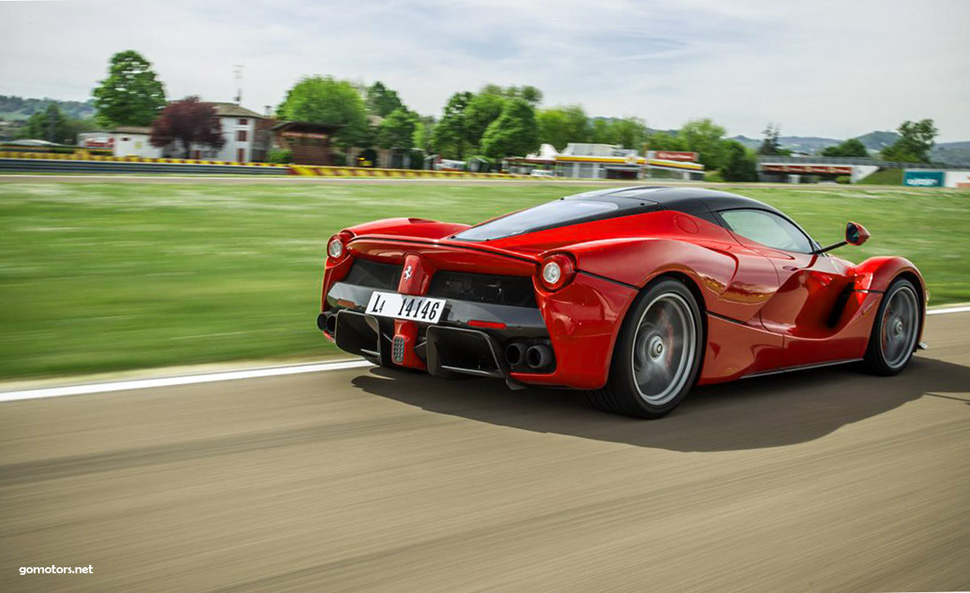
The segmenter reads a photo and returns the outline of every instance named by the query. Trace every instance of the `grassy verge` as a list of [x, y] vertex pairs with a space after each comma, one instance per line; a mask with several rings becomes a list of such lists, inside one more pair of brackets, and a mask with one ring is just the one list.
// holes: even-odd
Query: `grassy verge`
[[[246, 359], [320, 355], [333, 349], [314, 329], [325, 242], [331, 233], [345, 226], [379, 218], [410, 215], [471, 223], [583, 189], [550, 183], [526, 186], [494, 185], [208, 185], [201, 181], [197, 184], [140, 184], [7, 183], [0, 187], [0, 378], [43, 376]], [[970, 249], [965, 230], [970, 227], [970, 193], [945, 190], [889, 190], [840, 187], [779, 189], [753, 187], [738, 191], [776, 205], [795, 217], [822, 243], [839, 240], [846, 219], [864, 223], [874, 237], [864, 248], [845, 248], [839, 253], [855, 262], [873, 255], [898, 254], [909, 257], [925, 272], [935, 304], [970, 300], [970, 278], [965, 271]]]
[[872, 174], [857, 182], [862, 185], [883, 185], [902, 186], [903, 178], [903, 169], [883, 169]]

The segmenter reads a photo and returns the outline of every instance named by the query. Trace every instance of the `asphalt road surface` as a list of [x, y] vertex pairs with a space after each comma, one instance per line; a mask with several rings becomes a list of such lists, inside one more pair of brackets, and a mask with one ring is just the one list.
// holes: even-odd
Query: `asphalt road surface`
[[[0, 404], [0, 591], [194, 592], [477, 591], [918, 591], [970, 589], [970, 313], [931, 316], [925, 338], [931, 346], [898, 378], [874, 378], [841, 367], [698, 389], [671, 417], [649, 423], [594, 413], [568, 391], [509, 391], [498, 381], [447, 382], [416, 374], [363, 369]], [[92, 575], [19, 575], [19, 566], [94, 566]]]

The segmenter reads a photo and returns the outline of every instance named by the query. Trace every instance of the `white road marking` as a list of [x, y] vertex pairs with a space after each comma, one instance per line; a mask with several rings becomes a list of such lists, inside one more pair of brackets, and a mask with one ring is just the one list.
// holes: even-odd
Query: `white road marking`
[[31, 389], [19, 391], [0, 392], [0, 402], [4, 402], [80, 395], [196, 384], [291, 375], [341, 370], [374, 366], [365, 360], [354, 359], [329, 362], [292, 365], [171, 377], [144, 379]]
[[[155, 388], [270, 377], [343, 370], [373, 366], [370, 362], [360, 359], [352, 359], [329, 362], [290, 365], [170, 377], [143, 379], [30, 389], [17, 391], [0, 392], [0, 403], [5, 402], [26, 400]], [[962, 305], [928, 310], [927, 315], [934, 315], [970, 312], [970, 305]]]
[[964, 306], [958, 306], [941, 308], [931, 309], [927, 310], [927, 315], [933, 315], [946, 314], [959, 313], [970, 312], [970, 305], [966, 305]]

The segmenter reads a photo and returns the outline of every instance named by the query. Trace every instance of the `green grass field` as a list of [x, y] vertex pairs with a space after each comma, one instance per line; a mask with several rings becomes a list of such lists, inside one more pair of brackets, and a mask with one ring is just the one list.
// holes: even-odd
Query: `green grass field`
[[[231, 360], [315, 357], [336, 351], [315, 329], [325, 242], [333, 232], [351, 224], [392, 216], [416, 216], [471, 223], [584, 189], [563, 184], [509, 185], [450, 185], [204, 184], [187, 185], [136, 183], [4, 183], [0, 188], [0, 378], [36, 377]], [[970, 192], [814, 186], [788, 189], [748, 187], [736, 191], [778, 206], [798, 220], [822, 243], [837, 241], [848, 218], [865, 224], [874, 236], [863, 248], [843, 248], [839, 254], [853, 261], [884, 254], [907, 255], [925, 272], [934, 304], [970, 300], [970, 239]]]

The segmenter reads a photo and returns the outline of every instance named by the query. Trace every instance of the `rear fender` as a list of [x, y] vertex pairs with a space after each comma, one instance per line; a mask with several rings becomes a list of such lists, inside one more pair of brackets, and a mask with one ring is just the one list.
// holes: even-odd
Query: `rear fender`
[[855, 275], [854, 290], [864, 290], [884, 292], [888, 289], [890, 285], [900, 274], [908, 272], [917, 279], [920, 289], [924, 296], [924, 307], [926, 290], [922, 276], [914, 264], [905, 258], [893, 256], [884, 256], [867, 259], [853, 268]]
[[[676, 274], [688, 277], [702, 293], [704, 310], [745, 323], [757, 321], [757, 313], [777, 288], [777, 276], [769, 264], [739, 268], [742, 255], [738, 244], [711, 242], [706, 246], [675, 239], [647, 239], [622, 239], [588, 242], [572, 246], [567, 250], [576, 257], [578, 270], [614, 280], [641, 289], [653, 279], [665, 274]], [[760, 258], [754, 257], [755, 264], [762, 263]]]
[[925, 315], [929, 297], [923, 277], [915, 265], [906, 258], [895, 256], [884, 256], [867, 259], [853, 268], [856, 275], [854, 286], [855, 290], [885, 292], [896, 278], [903, 274], [917, 281], [921, 297], [920, 303], [922, 316], [918, 340], [922, 340], [922, 334], [925, 327]]

